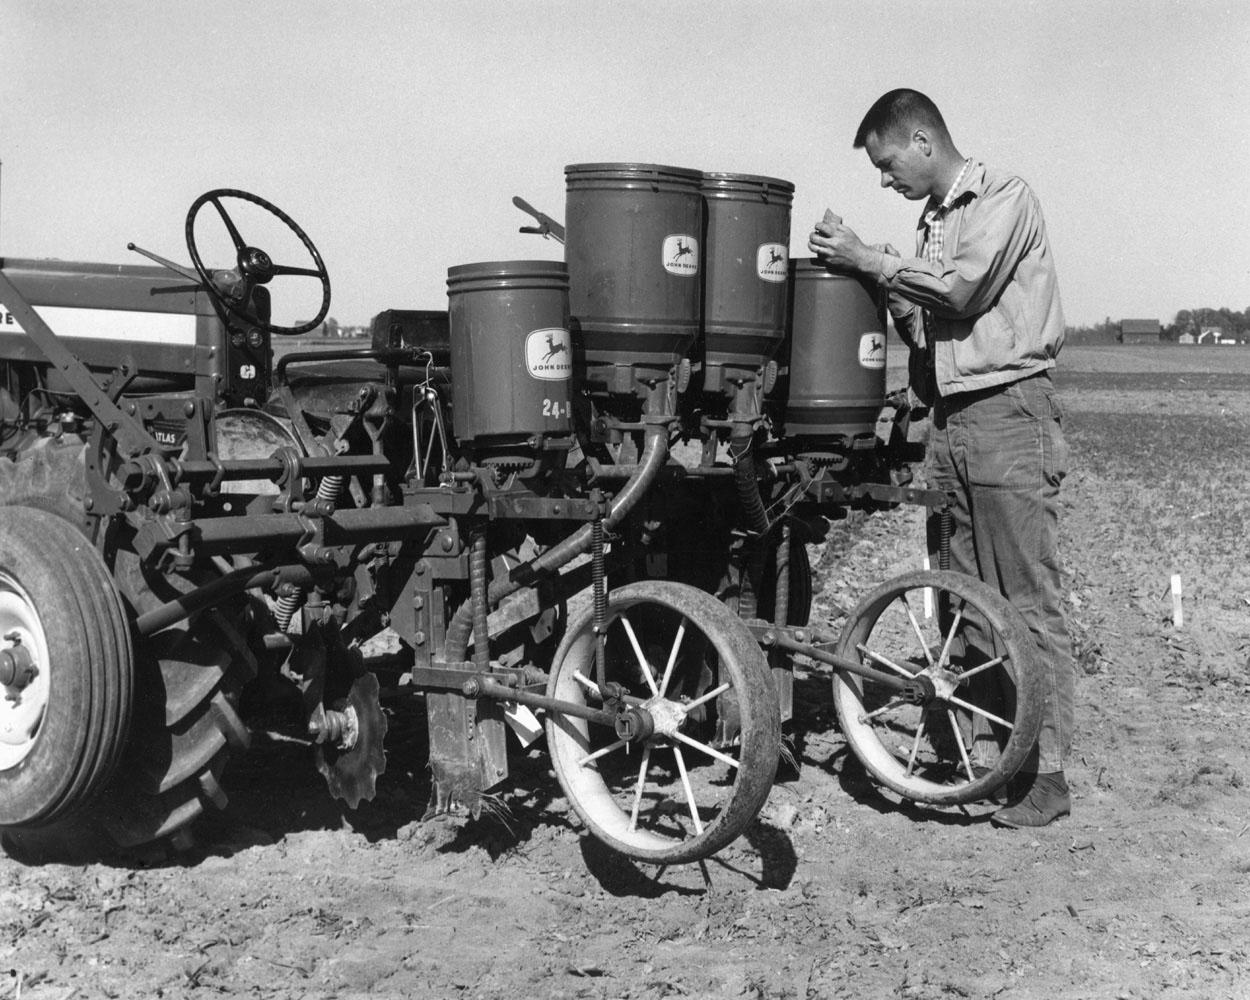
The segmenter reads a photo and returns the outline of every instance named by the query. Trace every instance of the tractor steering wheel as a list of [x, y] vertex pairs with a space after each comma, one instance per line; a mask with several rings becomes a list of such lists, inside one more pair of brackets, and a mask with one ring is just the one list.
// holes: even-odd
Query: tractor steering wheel
[[[189, 254], [198, 275], [219, 311], [227, 311], [268, 332], [284, 335], [302, 334], [318, 326], [328, 313], [331, 292], [329, 277], [320, 255], [311, 240], [291, 218], [271, 203], [251, 193], [233, 189], [214, 189], [200, 196], [190, 207], [186, 222], [186, 238]], [[279, 219], [297, 236], [309, 253], [316, 267], [310, 268], [275, 264], [266, 252], [245, 242], [222, 203], [222, 198], [234, 198], [256, 204]], [[323, 291], [321, 306], [315, 318], [299, 325], [287, 327], [261, 321], [246, 309], [254, 287], [268, 283], [275, 277], [282, 275], [309, 277], [319, 280]], [[203, 264], [195, 241], [194, 224], [199, 211], [207, 204], [212, 204], [222, 219], [237, 252], [237, 265], [234, 271], [242, 289], [228, 293], [219, 287]]]

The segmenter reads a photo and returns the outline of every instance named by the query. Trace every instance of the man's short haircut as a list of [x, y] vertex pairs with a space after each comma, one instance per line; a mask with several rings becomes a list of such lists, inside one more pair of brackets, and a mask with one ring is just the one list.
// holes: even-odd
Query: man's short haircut
[[946, 125], [939, 110], [930, 98], [915, 90], [900, 88], [886, 93], [875, 102], [861, 121], [854, 139], [853, 148], [858, 149], [864, 148], [868, 136], [874, 133], [880, 138], [906, 133], [918, 126], [936, 128], [946, 133]]

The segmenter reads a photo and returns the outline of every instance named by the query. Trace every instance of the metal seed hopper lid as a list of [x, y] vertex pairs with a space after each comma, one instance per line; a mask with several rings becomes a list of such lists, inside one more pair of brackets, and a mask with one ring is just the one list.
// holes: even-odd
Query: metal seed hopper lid
[[567, 288], [569, 279], [567, 265], [562, 261], [529, 259], [523, 260], [490, 261], [461, 264], [447, 268], [447, 282], [449, 291], [470, 287], [513, 287], [520, 284], [531, 284]]
[[604, 182], [610, 182], [611, 186], [691, 187], [698, 188], [703, 178], [702, 171], [669, 165], [624, 162], [626, 163], [600, 163], [572, 164], [565, 167], [566, 180], [569, 186], [595, 185]]
[[791, 182], [777, 178], [765, 176], [724, 172], [706, 172], [702, 175], [701, 190], [706, 197], [774, 201], [788, 204], [792, 201], [795, 185]]

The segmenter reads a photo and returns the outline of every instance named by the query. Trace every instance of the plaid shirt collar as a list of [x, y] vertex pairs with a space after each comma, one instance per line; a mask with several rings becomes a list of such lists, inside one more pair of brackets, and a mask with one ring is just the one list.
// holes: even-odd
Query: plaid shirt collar
[[970, 172], [973, 162], [971, 158], [967, 158], [957, 176], [939, 205], [926, 209], [922, 216], [921, 225], [926, 231], [926, 238], [924, 242], [926, 259], [934, 263], [940, 263], [944, 241], [944, 217], [962, 192], [961, 189]]
[[924, 214], [926, 225], [934, 219], [945, 215], [961, 192], [962, 187], [971, 169], [973, 162], [971, 158], [966, 158], [958, 174], [940, 204], [927, 210]]

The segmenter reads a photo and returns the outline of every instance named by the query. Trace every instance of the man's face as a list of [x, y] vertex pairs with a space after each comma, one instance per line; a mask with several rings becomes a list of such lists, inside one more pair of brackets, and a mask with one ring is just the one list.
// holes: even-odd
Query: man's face
[[919, 200], [930, 196], [932, 184], [931, 169], [933, 160], [926, 154], [927, 142], [920, 141], [914, 131], [910, 137], [903, 133], [893, 133], [883, 137], [874, 132], [866, 136], [865, 149], [874, 167], [880, 171], [882, 187], [891, 188], [910, 200]]

